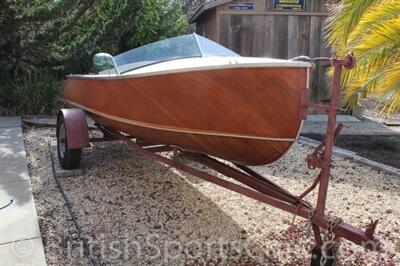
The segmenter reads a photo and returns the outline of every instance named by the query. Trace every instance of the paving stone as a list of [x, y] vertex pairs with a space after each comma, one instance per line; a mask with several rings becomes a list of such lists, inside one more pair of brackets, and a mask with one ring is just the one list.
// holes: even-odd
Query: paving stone
[[22, 134], [22, 131], [20, 127], [12, 127], [8, 128], [0, 127], [0, 184], [5, 184], [3, 183], [25, 180], [29, 180], [28, 170], [27, 166], [26, 157]]
[[337, 118], [337, 122], [362, 122], [361, 120], [353, 116], [347, 115], [338, 115]]
[[[343, 135], [398, 135], [399, 133], [383, 124], [368, 120], [364, 120], [359, 122], [347, 122], [343, 121], [342, 123], [347, 127], [343, 128], [340, 134]], [[304, 134], [325, 134], [327, 125], [326, 122], [319, 122], [305, 121], [301, 133]], [[341, 122], [339, 121], [336, 123], [338, 124]]]
[[0, 116], [0, 128], [17, 127], [21, 127], [21, 117], [17, 116]]
[[33, 239], [18, 241], [0, 245], [0, 265], [5, 266], [15, 266], [30, 265], [39, 266], [46, 265], [46, 261], [41, 238], [35, 238]]
[[[326, 115], [308, 115], [306, 122], [327, 122], [328, 118], [328, 116]], [[361, 120], [353, 116], [349, 115], [338, 115], [337, 118], [337, 122], [361, 122]]]
[[43, 246], [31, 186], [27, 164], [20, 117], [0, 117], [0, 206], [5, 208], [0, 210], [0, 265], [46, 265]]
[[20, 181], [3, 184], [0, 184], [0, 204], [3, 206], [11, 200], [14, 202], [9, 206], [1, 210], [0, 215], [0, 244], [2, 244], [14, 241], [29, 239], [41, 236], [38, 223], [30, 182], [28, 181]]
[[320, 115], [308, 115], [307, 118], [307, 120], [305, 121], [310, 122], [322, 122], [324, 121], [322, 117], [324, 116]]

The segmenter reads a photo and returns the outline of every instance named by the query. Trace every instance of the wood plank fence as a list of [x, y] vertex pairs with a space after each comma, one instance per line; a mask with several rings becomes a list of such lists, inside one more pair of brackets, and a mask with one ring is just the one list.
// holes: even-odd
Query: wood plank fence
[[[244, 56], [268, 57], [288, 59], [298, 55], [306, 55], [312, 57], [325, 56], [329, 55], [329, 49], [324, 45], [323, 34], [323, 24], [327, 16], [326, 3], [322, 0], [304, 0], [304, 11], [281, 11], [273, 10], [273, 0], [240, 0], [238, 1], [223, 1], [223, 3], [205, 11], [196, 20], [197, 33], [212, 39]], [[311, 99], [318, 102], [329, 98], [329, 91], [325, 76], [326, 70], [326, 66], [319, 66], [312, 71], [311, 86]], [[241, 3], [252, 4], [253, 8], [249, 10], [233, 10], [231, 7], [232, 3]]]

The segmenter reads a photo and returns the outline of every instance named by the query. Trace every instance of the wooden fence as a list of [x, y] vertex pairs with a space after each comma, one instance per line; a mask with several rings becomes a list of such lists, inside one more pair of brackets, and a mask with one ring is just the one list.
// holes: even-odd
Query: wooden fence
[[[306, 55], [312, 57], [329, 55], [329, 49], [324, 45], [323, 36], [323, 24], [327, 15], [327, 11], [325, 5], [325, 1], [317, 0], [304, 0], [304, 10], [300, 11], [279, 11], [273, 9], [273, 0], [222, 1], [222, 3], [206, 10], [196, 18], [197, 33], [212, 39], [244, 56], [268, 57], [288, 59], [298, 55]], [[317, 102], [329, 98], [329, 92], [325, 76], [326, 70], [326, 66], [320, 66], [313, 70], [311, 80], [311, 99]], [[250, 5], [252, 9], [241, 10], [232, 9], [232, 5], [239, 3]]]

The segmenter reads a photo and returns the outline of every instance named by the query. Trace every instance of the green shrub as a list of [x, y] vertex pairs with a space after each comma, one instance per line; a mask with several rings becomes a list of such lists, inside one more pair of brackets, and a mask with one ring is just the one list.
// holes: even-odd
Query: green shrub
[[62, 104], [61, 97], [61, 90], [62, 82], [59, 81], [58, 77], [52, 74], [37, 70], [21, 75], [14, 79], [9, 78], [0, 84], [0, 114], [5, 115], [27, 115], [50, 114], [55, 114], [58, 109]]

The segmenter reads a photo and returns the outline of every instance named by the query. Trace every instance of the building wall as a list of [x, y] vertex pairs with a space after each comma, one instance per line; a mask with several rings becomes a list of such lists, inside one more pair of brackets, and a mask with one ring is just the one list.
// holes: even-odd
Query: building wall
[[217, 17], [216, 13], [217, 13], [216, 9], [212, 9], [204, 12], [200, 18], [196, 21], [196, 33], [200, 35], [205, 36], [210, 39], [215, 41], [218, 42], [218, 37], [217, 30], [218, 32], [217, 21]]
[[[287, 59], [299, 55], [306, 55], [313, 57], [329, 55], [329, 49], [324, 46], [322, 34], [323, 22], [327, 15], [327, 11], [325, 7], [325, 1], [321, 0], [305, 0], [305, 11], [277, 11], [273, 10], [273, 0], [238, 0], [217, 7], [207, 11], [196, 20], [198, 33], [216, 41], [238, 53], [244, 56], [269, 57]], [[329, 98], [329, 92], [325, 78], [326, 67], [320, 66], [312, 71], [311, 86], [311, 98], [315, 101], [320, 101]], [[254, 3], [254, 10], [235, 10], [229, 9], [229, 5], [233, 3]]]

